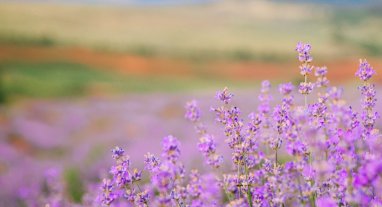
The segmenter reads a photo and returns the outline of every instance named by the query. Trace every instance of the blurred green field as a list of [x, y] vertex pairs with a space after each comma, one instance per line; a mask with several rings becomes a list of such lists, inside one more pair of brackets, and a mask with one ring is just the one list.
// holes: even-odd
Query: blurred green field
[[[63, 97], [134, 92], [179, 91], [222, 87], [226, 85], [237, 87], [254, 87], [257, 83], [230, 78], [223, 79], [205, 71], [212, 68], [204, 62], [222, 61], [234, 65], [232, 70], [238, 69], [234, 64], [248, 61], [257, 62], [275, 62], [281, 66], [287, 61], [295, 61], [294, 46], [299, 41], [312, 43], [315, 60], [333, 61], [339, 59], [357, 59], [361, 57], [382, 57], [382, 6], [331, 6], [323, 4], [307, 4], [276, 1], [224, 1], [195, 5], [165, 6], [125, 6], [78, 4], [40, 3], [10, 3], [0, 2], [0, 47], [11, 45], [25, 47], [80, 47], [116, 54], [134, 54], [145, 57], [159, 56], [171, 59], [186, 59], [188, 65], [200, 75], [196, 78], [147, 75], [143, 76], [121, 74], [102, 68], [62, 60], [34, 61], [25, 61], [21, 58], [10, 61], [6, 59], [0, 60], [1, 77], [0, 101], [11, 100], [21, 97]], [[255, 68], [254, 70], [267, 70], [267, 68]], [[280, 75], [275, 74], [271, 76], [280, 79]], [[247, 73], [241, 73], [241, 77], [245, 77]]]
[[256, 87], [257, 82], [240, 81], [222, 81], [217, 79], [209, 78], [204, 79], [202, 78], [176, 78], [166, 77], [129, 75], [110, 72], [106, 70], [101, 69], [79, 64], [63, 62], [39, 63], [33, 63], [7, 62], [0, 65], [0, 102], [17, 100], [21, 98], [32, 98], [37, 97], [41, 98], [68, 97], [79, 97], [85, 95], [104, 96], [116, 94], [131, 93], [139, 93], [165, 91], [170, 92], [189, 91], [201, 89], [206, 90], [214, 90], [226, 86], [223, 84], [228, 84], [234, 88], [247, 87]]
[[319, 4], [300, 4], [266, 1], [219, 1], [209, 4], [180, 6], [144, 7], [100, 5], [17, 3], [0, 3], [0, 43], [25, 44], [49, 46], [58, 45], [71, 45], [89, 47], [102, 50], [109, 50], [134, 53], [147, 56], [160, 55], [196, 59], [227, 58], [243, 60], [250, 59], [273, 60], [283, 60], [293, 57], [291, 51], [297, 41], [309, 41], [314, 47], [314, 56], [323, 56], [329, 58], [340, 58], [362, 54], [378, 56], [382, 54], [382, 16], [381, 7], [354, 6], [350, 7], [337, 7]]

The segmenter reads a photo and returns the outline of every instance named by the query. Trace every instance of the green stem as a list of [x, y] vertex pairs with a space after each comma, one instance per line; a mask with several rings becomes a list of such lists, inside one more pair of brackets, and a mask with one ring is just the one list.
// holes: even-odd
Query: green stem
[[275, 164], [277, 167], [278, 163], [278, 150], [276, 147], [275, 152]]
[[315, 197], [313, 193], [310, 197], [310, 199], [311, 207], [316, 207]]
[[[306, 110], [308, 107], [308, 103], [307, 94], [304, 94], [305, 106]], [[306, 84], [307, 82], [308, 76], [306, 75], [304, 75], [304, 80]]]
[[[242, 197], [241, 196], [241, 183], [238, 183], [238, 190], [239, 188], [238, 193], [238, 198]], [[240, 176], [241, 172], [240, 174], [240, 168], [241, 164], [239, 163], [241, 163], [239, 160], [238, 167], [238, 173], [237, 171], [238, 175], [238, 180], [240, 180]]]
[[226, 187], [224, 187], [224, 191], [229, 201], [232, 201], [233, 199], [233, 198], [229, 192], [227, 191]]
[[301, 201], [300, 201], [302, 204], [303, 206], [305, 204], [302, 192], [301, 185], [300, 177], [299, 175], [297, 180], [298, 182], [298, 186], [299, 192], [301, 199]]
[[[250, 185], [248, 185], [247, 188], [247, 192], [248, 202], [250, 206], [251, 207], [253, 207], [252, 195], [250, 187]], [[245, 167], [246, 179], [248, 179], [248, 175], [249, 173], [247, 165], [245, 163]]]

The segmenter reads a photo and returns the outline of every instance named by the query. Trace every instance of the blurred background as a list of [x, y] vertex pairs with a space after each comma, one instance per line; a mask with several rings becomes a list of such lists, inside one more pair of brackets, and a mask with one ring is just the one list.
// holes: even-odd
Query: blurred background
[[[191, 99], [199, 99], [206, 122], [213, 124], [213, 117], [208, 111], [210, 106], [216, 104], [213, 98], [215, 91], [227, 86], [236, 94], [235, 100], [245, 113], [255, 110], [260, 81], [268, 78], [275, 87], [275, 94], [279, 83], [291, 81], [296, 84], [301, 80], [294, 48], [298, 41], [312, 43], [313, 65], [326, 65], [329, 69], [328, 77], [332, 84], [343, 85], [351, 101], [358, 105], [359, 93], [356, 88], [359, 83], [354, 74], [357, 69], [359, 58], [367, 58], [377, 71], [376, 85], [382, 82], [382, 2], [377, 0], [312, 0], [308, 1], [280, 0], [54, 0], [0, 0], [0, 186], [0, 206], [28, 206], [26, 200], [33, 197], [47, 171], [53, 169], [61, 173], [67, 198], [75, 203], [83, 203], [91, 184], [97, 181], [111, 163], [110, 150], [115, 144], [125, 147], [137, 166], [141, 166], [144, 152], [160, 153], [161, 138], [169, 134], [179, 137], [184, 147], [183, 160], [191, 166], [203, 158], [199, 155], [195, 156], [197, 138], [190, 123], [183, 120], [184, 104]], [[223, 137], [222, 133], [212, 127], [217, 137]]]

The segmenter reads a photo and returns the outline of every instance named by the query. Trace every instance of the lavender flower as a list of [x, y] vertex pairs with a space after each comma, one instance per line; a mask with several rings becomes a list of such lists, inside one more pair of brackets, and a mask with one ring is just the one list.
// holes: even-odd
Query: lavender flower
[[289, 95], [294, 89], [294, 85], [290, 82], [288, 83], [280, 84], [279, 86], [279, 90], [282, 95]]
[[373, 84], [366, 84], [358, 88], [360, 89], [362, 95], [364, 95], [364, 99], [362, 101], [362, 107], [365, 109], [370, 109], [374, 108], [377, 100], [376, 96], [376, 92], [375, 87]]
[[250, 120], [250, 122], [248, 124], [248, 132], [252, 134], [256, 134], [259, 130], [260, 129], [260, 125], [262, 121], [259, 115], [254, 113], [249, 114], [248, 116]]
[[102, 197], [101, 200], [102, 205], [109, 206], [117, 197], [117, 195], [112, 192], [113, 188], [113, 186], [111, 182], [111, 180], [107, 179], [103, 179], [102, 191], [103, 191]]
[[[113, 179], [103, 179], [102, 192], [101, 198], [100, 200], [102, 205], [108, 206], [115, 202], [119, 202], [124, 199], [131, 203], [135, 203], [140, 206], [146, 206], [147, 202], [145, 203], [140, 203], [140, 201], [144, 200], [146, 197], [145, 193], [140, 190], [140, 188], [138, 193], [136, 189], [137, 185], [137, 182], [142, 179], [142, 171], [135, 168], [131, 172], [130, 165], [130, 161], [129, 156], [124, 154], [125, 151], [119, 147], [115, 147], [112, 151], [112, 156], [115, 160], [115, 165], [111, 167], [111, 169], [109, 172]], [[154, 159], [149, 155], [147, 158], [147, 162], [153, 163]], [[153, 167], [152, 165], [149, 167]]]
[[296, 47], [296, 51], [298, 52], [298, 57], [299, 61], [303, 64], [300, 67], [300, 72], [304, 77], [304, 82], [300, 83], [298, 91], [302, 94], [304, 95], [305, 101], [305, 108], [307, 108], [308, 104], [307, 95], [311, 93], [313, 89], [313, 84], [310, 82], [308, 82], [308, 76], [311, 72], [313, 67], [309, 64], [313, 59], [310, 53], [311, 48], [310, 44], [306, 44], [299, 42]]
[[360, 63], [358, 71], [356, 72], [356, 76], [357, 76], [363, 81], [368, 81], [375, 73], [375, 71], [368, 62], [364, 59], [365, 60], [360, 60]]
[[[363, 97], [361, 112], [357, 112], [342, 99], [342, 90], [336, 87], [330, 87], [318, 94], [317, 100], [311, 100], [311, 105], [306, 102], [307, 95], [312, 93], [313, 87], [327, 87], [329, 82], [326, 77], [327, 67], [315, 67], [316, 84], [308, 82], [308, 76], [312, 71], [313, 66], [309, 65], [312, 60], [310, 53], [311, 48], [309, 44], [299, 43], [296, 48], [299, 55], [301, 73], [305, 80], [299, 86], [298, 91], [305, 97], [305, 107], [293, 105], [293, 85], [290, 83], [280, 84], [279, 91], [283, 97], [280, 104], [271, 107], [270, 81], [263, 81], [259, 98], [259, 105], [257, 113], [250, 113], [247, 120], [240, 118], [243, 112], [237, 107], [229, 104], [233, 96], [226, 88], [216, 95], [223, 104], [212, 109], [216, 116], [216, 121], [223, 125], [222, 130], [231, 153], [232, 168], [223, 168], [225, 172], [216, 171], [204, 174], [194, 170], [188, 173], [179, 158], [181, 153], [179, 140], [171, 135], [163, 138], [162, 160], [149, 153], [145, 155], [145, 169], [149, 174], [149, 180], [141, 189], [137, 182], [142, 182], [143, 172], [137, 169], [131, 170], [129, 158], [121, 148], [117, 147], [111, 152], [116, 164], [110, 170], [111, 179], [104, 179], [100, 199], [103, 205], [119, 205], [150, 206], [188, 206], [192, 207], [211, 206], [243, 207], [284, 206], [380, 206], [382, 199], [382, 142], [380, 131], [375, 128], [378, 115], [374, 110], [377, 104], [375, 85], [368, 82], [375, 72], [366, 61], [362, 61], [357, 74], [364, 83], [359, 88]], [[185, 118], [195, 124], [199, 138], [197, 147], [209, 165], [215, 168], [222, 166], [222, 156], [217, 153], [217, 142], [214, 137], [200, 121], [200, 110], [195, 101], [187, 103]], [[213, 179], [206, 179], [206, 175], [212, 175]]]
[[259, 101], [260, 101], [259, 105], [257, 109], [263, 119], [262, 121], [265, 126], [267, 127], [269, 123], [268, 122], [268, 114], [270, 111], [271, 110], [270, 105], [270, 101], [272, 100], [272, 96], [269, 93], [271, 85], [269, 81], [268, 80], [264, 80], [261, 84], [261, 93], [258, 97]]
[[264, 80], [263, 82], [262, 80], [261, 87], [261, 93], [266, 93], [270, 92], [271, 84], [269, 80]]
[[312, 72], [313, 68], [312, 66], [305, 64], [307, 65], [301, 65], [300, 68], [300, 74], [304, 76], [308, 75]]
[[222, 90], [224, 91], [221, 91], [217, 92], [216, 97], [219, 100], [226, 104], [228, 104], [231, 100], [233, 96], [234, 95], [228, 92], [228, 88], [226, 87]]
[[160, 164], [160, 160], [152, 154], [151, 153], [147, 153], [145, 156], [144, 162], [145, 164], [145, 169], [151, 171], [156, 168]]
[[186, 111], [185, 118], [192, 122], [196, 122], [200, 120], [200, 110], [198, 106], [196, 101], [195, 100], [188, 102], [186, 105]]
[[211, 153], [214, 153], [216, 149], [216, 144], [215, 144], [212, 136], [208, 134], [206, 134], [206, 135], [200, 138], [200, 142], [198, 143], [198, 147], [201, 152], [207, 155]]
[[[207, 164], [215, 168], [219, 168], [223, 161], [223, 157], [220, 155], [216, 153], [216, 144], [214, 139], [212, 135], [208, 134], [207, 131], [206, 127], [201, 123], [195, 123], [199, 121], [199, 117], [198, 119], [191, 118], [191, 119], [187, 118], [191, 121], [196, 124], [195, 128], [197, 132], [200, 136], [198, 144], [199, 151], [201, 151], [205, 157], [206, 159]], [[218, 116], [216, 120], [223, 123], [227, 123], [228, 118], [229, 114], [224, 109], [224, 107], [221, 107], [217, 109], [211, 109], [216, 112], [217, 116]], [[187, 104], [186, 108], [188, 112], [186, 112], [186, 119], [188, 116], [187, 114], [195, 114], [194, 111], [199, 111], [199, 108], [197, 108], [196, 104], [191, 102], [193, 104]], [[200, 114], [200, 111], [196, 113]]]
[[112, 156], [112, 157], [117, 160], [117, 159], [121, 158], [124, 154], [124, 150], [121, 148], [117, 146], [112, 150], [113, 155]]
[[177, 167], [174, 163], [167, 161], [162, 163], [159, 167], [155, 169], [154, 174], [153, 174], [151, 179], [153, 183], [153, 185], [157, 188], [160, 193], [159, 201], [162, 205], [167, 203], [171, 203], [172, 202], [170, 196], [171, 191], [176, 185], [175, 180], [176, 182], [177, 171]]
[[190, 176], [190, 181], [188, 185], [187, 186], [187, 191], [188, 195], [194, 198], [194, 199], [199, 197], [202, 193], [203, 190], [202, 187], [198, 171], [196, 170], [192, 170]]
[[377, 100], [375, 97], [376, 93], [374, 84], [369, 83], [368, 81], [375, 73], [374, 69], [371, 66], [366, 60], [360, 60], [360, 63], [358, 71], [356, 72], [356, 76], [357, 76], [363, 81], [363, 85], [359, 87], [364, 98], [362, 101], [362, 106], [364, 110], [362, 113], [361, 117], [364, 128], [363, 136], [364, 138], [369, 137], [371, 132], [374, 128], [375, 122], [378, 116], [378, 112], [373, 112], [373, 109]]
[[315, 76], [317, 77], [316, 84], [315, 82], [316, 87], [320, 88], [321, 87], [327, 87], [329, 85], [329, 81], [326, 76], [327, 72], [327, 67], [325, 66], [323, 67], [316, 67], [315, 72]]
[[180, 148], [179, 150], [180, 143], [176, 138], [170, 135], [170, 136], [165, 137], [163, 140], [163, 152], [162, 156], [171, 161], [175, 161], [179, 158], [180, 154]]
[[314, 87], [314, 85], [310, 82], [301, 82], [298, 89], [299, 93], [306, 95], [310, 94], [312, 91]]
[[122, 187], [126, 185], [131, 183], [133, 181], [131, 175], [129, 171], [130, 163], [130, 161], [128, 157], [124, 157], [123, 159], [118, 160], [117, 164], [111, 168], [110, 172], [113, 176], [115, 184], [119, 187]]
[[313, 59], [311, 55], [310, 56], [311, 45], [309, 44], [305, 44], [301, 42], [300, 41], [297, 45], [295, 50], [298, 52], [298, 58], [300, 62], [305, 62], [307, 63], [312, 62]]
[[142, 178], [142, 171], [139, 170], [135, 168], [133, 171], [133, 172], [131, 176], [133, 182], [140, 181]]
[[149, 200], [149, 195], [147, 190], [144, 191], [136, 194], [136, 195], [134, 199], [134, 201], [137, 206], [144, 207], [148, 206], [147, 204]]
[[211, 165], [211, 166], [216, 168], [220, 167], [221, 164], [223, 160], [221, 155], [216, 154], [216, 145], [213, 136], [208, 134], [203, 134], [199, 139], [198, 145], [199, 151], [203, 153], [203, 154], [207, 159], [207, 164]]

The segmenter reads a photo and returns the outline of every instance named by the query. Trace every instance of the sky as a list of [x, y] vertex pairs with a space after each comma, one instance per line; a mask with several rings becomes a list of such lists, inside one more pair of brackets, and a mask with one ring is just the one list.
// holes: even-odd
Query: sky
[[[0, 0], [0, 2], [31, 2], [54, 3], [78, 3], [83, 4], [81, 3], [88, 4], [116, 4], [137, 5], [165, 5], [188, 4], [194, 4], [207, 3], [215, 1], [221, 1], [219, 0]], [[286, 2], [313, 3], [336, 4], [334, 5], [364, 4], [377, 3], [381, 4], [382, 0], [271, 0], [273, 1]], [[237, 1], [250, 1], [248, 0], [234, 0]]]

